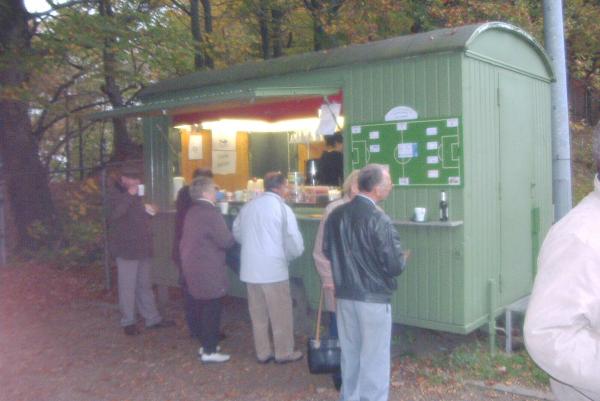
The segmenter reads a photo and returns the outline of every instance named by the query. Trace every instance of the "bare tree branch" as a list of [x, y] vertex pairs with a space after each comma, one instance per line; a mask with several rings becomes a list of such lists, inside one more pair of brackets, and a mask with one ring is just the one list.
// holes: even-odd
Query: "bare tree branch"
[[[84, 71], [80, 71], [75, 74], [68, 80], [57, 87], [49, 102], [51, 104], [56, 103], [65, 90], [74, 84], [80, 77], [84, 75]], [[49, 108], [44, 108], [44, 109], [41, 115], [38, 119], [35, 126], [32, 130], [32, 133], [34, 137], [38, 138], [42, 135], [43, 131], [39, 131], [40, 128], [44, 126], [44, 122], [49, 112]]]
[[33, 134], [37, 140], [40, 140], [42, 134], [59, 121], [65, 118], [70, 114], [80, 112], [92, 108], [99, 106], [105, 105], [110, 103], [106, 100], [96, 102], [87, 104], [77, 107], [66, 112], [56, 116], [49, 121], [45, 125], [37, 127]]
[[[70, 130], [66, 135], [56, 142], [54, 143], [52, 147], [48, 152], [43, 162], [46, 167], [48, 167], [53, 157], [67, 141], [71, 140], [75, 135], [79, 133], [80, 129], [79, 128], [75, 130]], [[93, 125], [97, 123], [97, 121], [90, 121], [81, 127], [81, 132], [84, 132]]]
[[51, 0], [47, 0], [47, 3], [51, 6], [50, 10], [43, 12], [33, 13], [29, 13], [29, 18], [32, 19], [42, 18], [50, 15], [54, 12], [60, 9], [71, 7], [75, 5], [82, 4], [86, 2], [85, 0], [73, 0], [63, 3], [57, 3]]
[[176, 0], [171, 0], [174, 6], [178, 8], [189, 16], [191, 16], [191, 10], [190, 10], [183, 5], [183, 4]]

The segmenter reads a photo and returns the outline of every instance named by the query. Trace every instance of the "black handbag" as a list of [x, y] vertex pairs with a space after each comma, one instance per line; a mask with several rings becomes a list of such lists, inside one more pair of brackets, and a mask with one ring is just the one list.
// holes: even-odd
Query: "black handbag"
[[323, 289], [321, 292], [317, 318], [315, 338], [308, 338], [307, 349], [307, 360], [310, 373], [315, 374], [332, 373], [339, 372], [341, 359], [341, 350], [338, 339], [329, 338], [323, 339], [320, 338], [320, 326], [322, 313], [323, 299]]
[[232, 271], [238, 275], [240, 274], [241, 260], [241, 245], [236, 241], [233, 246], [229, 248], [226, 252], [226, 261], [225, 259], [226, 264]]

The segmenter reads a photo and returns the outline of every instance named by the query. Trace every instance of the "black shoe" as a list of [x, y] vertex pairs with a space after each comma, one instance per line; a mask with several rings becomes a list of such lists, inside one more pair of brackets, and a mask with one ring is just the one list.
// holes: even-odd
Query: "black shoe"
[[172, 320], [162, 320], [158, 323], [147, 327], [147, 329], [155, 329], [171, 327], [175, 326], [175, 322]]
[[133, 325], [124, 326], [124, 332], [126, 335], [133, 336], [137, 335], [140, 333], [136, 325], [135, 324], [131, 324]]
[[342, 383], [342, 381], [341, 372], [337, 372], [332, 374], [332, 378], [334, 386], [338, 392], [339, 391], [340, 391]]

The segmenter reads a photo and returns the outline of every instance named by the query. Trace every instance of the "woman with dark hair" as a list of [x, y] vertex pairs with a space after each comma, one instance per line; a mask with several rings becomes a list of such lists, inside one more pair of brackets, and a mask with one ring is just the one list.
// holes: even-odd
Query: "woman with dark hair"
[[[174, 238], [172, 248], [172, 259], [178, 269], [179, 277], [179, 282], [184, 300], [184, 308], [186, 320], [191, 336], [199, 339], [201, 330], [200, 323], [191, 312], [192, 299], [189, 293], [181, 268], [180, 244], [183, 233], [184, 220], [187, 213], [193, 203], [192, 197], [190, 195], [190, 186], [186, 185], [179, 190], [176, 200], [176, 208], [175, 221]], [[205, 177], [212, 178], [214, 173], [209, 169], [199, 168], [194, 170], [193, 175], [193, 179], [200, 177]]]

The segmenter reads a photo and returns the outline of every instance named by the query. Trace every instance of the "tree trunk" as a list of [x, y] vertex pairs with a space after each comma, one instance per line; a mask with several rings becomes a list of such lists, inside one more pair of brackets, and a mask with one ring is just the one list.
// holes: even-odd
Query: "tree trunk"
[[272, 22], [273, 50], [273, 58], [281, 57], [283, 54], [283, 31], [282, 27], [285, 14], [283, 10], [277, 6], [274, 6], [271, 11]]
[[202, 34], [200, 24], [199, 0], [190, 0], [190, 4], [191, 30], [192, 35], [194, 44], [194, 61], [195, 69], [199, 70], [203, 69], [206, 65], [206, 63], [202, 48]]
[[[7, 182], [8, 195], [17, 230], [17, 249], [35, 249], [39, 244], [29, 231], [32, 223], [37, 222], [44, 224], [51, 234], [57, 229], [53, 204], [48, 183], [48, 174], [40, 160], [38, 143], [33, 136], [28, 103], [19, 99], [3, 97], [0, 100], [0, 147], [3, 169]], [[25, 59], [31, 48], [31, 36], [28, 25], [29, 16], [22, 0], [3, 0], [2, 13], [0, 13], [0, 66], [0, 86], [4, 88], [19, 87], [27, 83], [28, 79]]]
[[269, 20], [269, 8], [266, 0], [261, 0], [256, 11], [256, 15], [258, 20], [259, 25], [259, 29], [261, 40], [261, 54], [262, 58], [266, 60], [271, 58], [270, 47], [270, 43]]
[[314, 51], [336, 47], [338, 44], [336, 38], [328, 34], [326, 30], [326, 27], [331, 25], [338, 17], [339, 11], [346, 0], [304, 0], [303, 3], [306, 9], [310, 12], [313, 22], [313, 31]]
[[[210, 0], [201, 0], [203, 8], [204, 14], [204, 20], [205, 32], [210, 35], [213, 31], [212, 20], [212, 9]], [[206, 66], [211, 69], [214, 68], [214, 61], [208, 52], [205, 50], [204, 54], [206, 62]]]
[[[116, 77], [118, 74], [118, 62], [115, 55], [114, 45], [116, 38], [109, 36], [104, 40], [103, 57], [104, 84], [102, 90], [109, 100], [113, 108], [119, 108], [125, 105], [121, 91], [116, 81]], [[113, 158], [117, 160], [122, 160], [133, 157], [139, 157], [138, 152], [134, 144], [131, 140], [128, 131], [125, 117], [112, 118], [114, 135], [114, 151]], [[110, 0], [100, 0], [98, 4], [99, 8], [99, 13], [105, 18], [114, 18], [114, 14]]]

